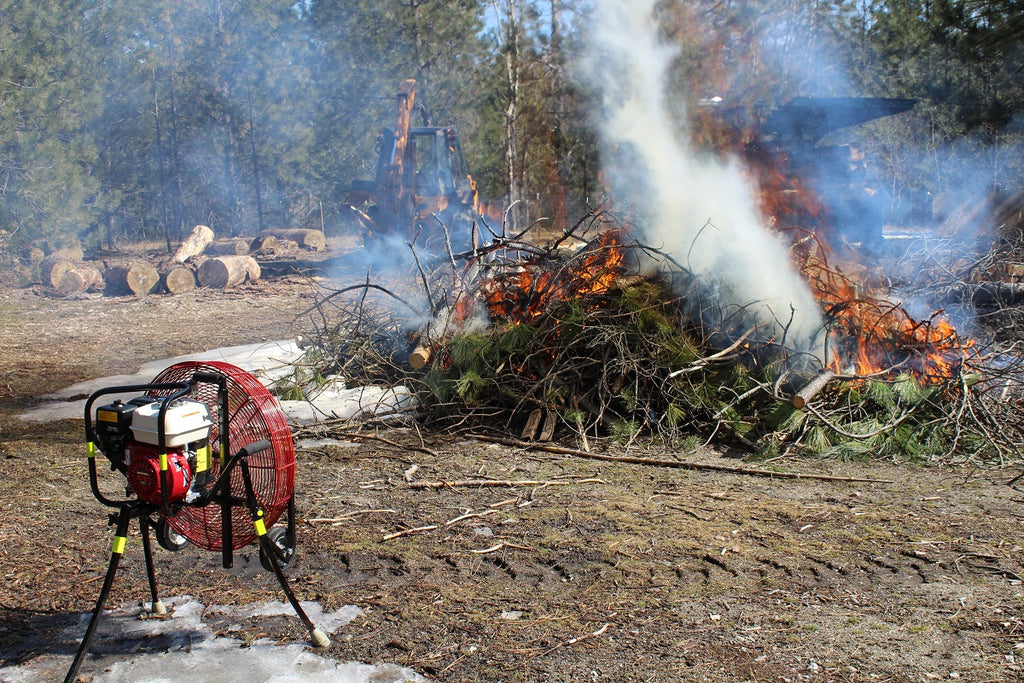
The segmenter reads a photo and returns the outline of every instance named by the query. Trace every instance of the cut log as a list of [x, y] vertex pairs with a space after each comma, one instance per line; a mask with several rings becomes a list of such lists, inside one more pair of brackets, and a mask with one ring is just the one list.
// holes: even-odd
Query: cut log
[[539, 407], [531, 412], [521, 433], [521, 439], [525, 441], [530, 441], [534, 439], [540, 426], [541, 421], [544, 415], [543, 411]]
[[51, 255], [44, 258], [40, 263], [40, 276], [44, 286], [60, 289], [59, 286], [64, 274], [75, 267], [74, 262], [66, 258], [54, 255]]
[[104, 274], [104, 278], [106, 285], [105, 292], [109, 295], [116, 295], [133, 294], [137, 296], [143, 296], [153, 291], [160, 279], [160, 274], [154, 266], [146, 262], [131, 262], [133, 263], [117, 264], [111, 265]]
[[261, 234], [252, 240], [249, 246], [250, 253], [256, 252], [268, 255], [274, 255], [278, 246], [278, 240], [275, 236], [267, 234]]
[[557, 413], [550, 409], [545, 409], [545, 414], [543, 423], [537, 438], [538, 441], [544, 442], [548, 442], [552, 440], [558, 419]]
[[174, 253], [171, 260], [181, 263], [185, 262], [188, 258], [197, 256], [203, 253], [205, 249], [214, 239], [214, 233], [209, 227], [202, 225], [196, 225], [191, 233], [186, 239], [182, 241], [178, 248]]
[[56, 287], [59, 291], [67, 293], [93, 291], [102, 289], [104, 282], [103, 275], [99, 268], [90, 264], [79, 263], [62, 272]]
[[261, 274], [258, 263], [250, 255], [236, 255], [232, 256], [220, 256], [207, 259], [199, 267], [195, 276], [200, 286], [221, 289], [225, 289], [237, 286], [243, 283], [247, 280], [252, 281], [258, 280]]
[[31, 247], [26, 251], [25, 256], [26, 260], [33, 266], [37, 266], [42, 262], [45, 257], [45, 252], [38, 247]]
[[284, 240], [291, 240], [296, 242], [302, 248], [314, 251], [321, 251], [325, 249], [326, 245], [326, 241], [324, 233], [320, 230], [304, 229], [275, 229], [262, 231], [261, 235], [269, 235]]
[[173, 295], [177, 295], [186, 293], [195, 289], [197, 284], [195, 274], [193, 270], [184, 264], [172, 264], [164, 267], [162, 274], [162, 280], [164, 288], [169, 293]]
[[421, 369], [426, 366], [431, 356], [431, 347], [422, 343], [418, 343], [411, 353], [409, 361], [410, 365], [413, 369]]
[[822, 370], [795, 394], [791, 397], [791, 405], [798, 410], [804, 408], [811, 399], [828, 385], [837, 374], [830, 370]]
[[245, 240], [238, 238], [229, 238], [227, 239], [219, 239], [207, 246], [204, 252], [212, 256], [225, 255], [245, 255], [250, 253], [249, 243]]

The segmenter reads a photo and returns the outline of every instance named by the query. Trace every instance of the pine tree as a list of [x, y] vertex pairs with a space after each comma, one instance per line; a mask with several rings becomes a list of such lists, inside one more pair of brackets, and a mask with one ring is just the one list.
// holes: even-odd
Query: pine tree
[[79, 232], [93, 221], [96, 211], [94, 204], [99, 183], [94, 173], [98, 148], [89, 127], [99, 108], [99, 84], [89, 79], [95, 68], [94, 54], [86, 47], [82, 32], [91, 4], [88, 0], [60, 1], [54, 0], [26, 3], [15, 0], [0, 0], [0, 46], [0, 163], [0, 228], [10, 233], [16, 243], [77, 239]]

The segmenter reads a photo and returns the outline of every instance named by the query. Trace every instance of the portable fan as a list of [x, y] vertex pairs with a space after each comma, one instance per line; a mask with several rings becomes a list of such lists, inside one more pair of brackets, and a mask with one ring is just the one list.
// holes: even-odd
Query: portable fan
[[[269, 527], [277, 521], [293, 501], [295, 461], [292, 437], [283, 412], [276, 400], [258, 379], [248, 372], [223, 362], [183, 362], [167, 368], [154, 379], [154, 383], [171, 383], [188, 382], [198, 373], [213, 373], [223, 376], [226, 382], [227, 408], [223, 415], [217, 387], [209, 383], [195, 384], [186, 398], [209, 406], [211, 426], [209, 445], [214, 453], [220, 453], [221, 433], [227, 431], [229, 444], [250, 444], [263, 440], [270, 441], [272, 447], [249, 455], [247, 461], [255, 494], [263, 509], [265, 526]], [[172, 530], [198, 547], [208, 550], [222, 550], [225, 544], [223, 508], [215, 505], [195, 506], [186, 505], [164, 519]], [[255, 529], [244, 505], [245, 491], [241, 470], [237, 469], [230, 476], [230, 494], [239, 504], [230, 506], [228, 517], [231, 531], [228, 551], [244, 547], [256, 539]], [[169, 390], [149, 392], [154, 396], [169, 396]], [[220, 459], [212, 464], [214, 473], [221, 471]]]
[[[225, 362], [187, 362], [175, 364], [161, 372], [150, 384], [108, 387], [93, 393], [85, 404], [85, 427], [90, 480], [93, 495], [105, 506], [118, 508], [115, 533], [106, 577], [86, 632], [65, 681], [74, 681], [114, 581], [131, 519], [138, 517], [154, 613], [167, 612], [157, 594], [150, 539], [151, 528], [161, 546], [177, 551], [191, 544], [206, 550], [221, 551], [224, 568], [233, 566], [233, 551], [257, 541], [262, 565], [276, 576], [291, 605], [318, 647], [330, 644], [326, 635], [312, 623], [295, 597], [282, 570], [294, 557], [295, 539], [294, 495], [295, 457], [291, 433], [278, 402], [252, 374]], [[114, 501], [101, 493], [95, 455], [98, 449], [127, 480], [127, 499]], [[92, 409], [102, 396], [142, 392], [131, 400], [117, 399]], [[287, 512], [287, 528], [269, 528]]]

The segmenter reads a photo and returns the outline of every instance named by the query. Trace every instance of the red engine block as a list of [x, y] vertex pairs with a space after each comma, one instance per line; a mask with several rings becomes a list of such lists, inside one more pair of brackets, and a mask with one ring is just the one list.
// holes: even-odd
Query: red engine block
[[[162, 478], [160, 464], [160, 453], [155, 447], [132, 440], [126, 447], [127, 473], [129, 484], [132, 490], [143, 501], [154, 504], [162, 504]], [[167, 471], [168, 489], [168, 502], [179, 502], [184, 500], [192, 482], [193, 474], [186, 454], [180, 450], [171, 450], [167, 453], [168, 467]]]

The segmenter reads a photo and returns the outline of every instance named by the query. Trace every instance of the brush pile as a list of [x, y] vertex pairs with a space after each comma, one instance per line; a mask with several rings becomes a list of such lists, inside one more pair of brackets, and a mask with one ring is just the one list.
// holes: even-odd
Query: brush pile
[[[630, 239], [628, 227], [603, 214], [594, 214], [546, 247], [503, 238], [484, 249], [446, 259], [432, 271], [419, 264], [418, 292], [368, 282], [326, 292], [312, 310], [318, 331], [307, 351], [306, 381], [337, 374], [356, 384], [405, 384], [419, 396], [424, 424], [441, 429], [509, 434], [526, 439], [554, 438], [588, 450], [605, 441], [627, 446], [653, 443], [686, 451], [708, 442], [738, 447], [762, 459], [793, 453], [923, 460], [999, 462], [1019, 460], [1024, 428], [1020, 413], [1024, 366], [1018, 356], [984, 353], [975, 343], [958, 348], [962, 355], [945, 376], [920, 376], [906, 366], [884, 367], [871, 374], [851, 374], [809, 363], [736, 311], [723, 318], [707, 288], [671, 258]], [[414, 300], [428, 300], [433, 320], [413, 324]], [[408, 363], [413, 350], [427, 351], [416, 370]], [[658, 267], [638, 269], [637, 264], [654, 262]]]

